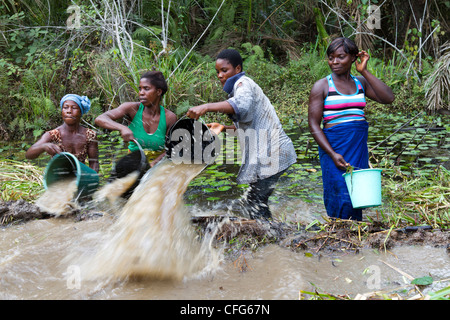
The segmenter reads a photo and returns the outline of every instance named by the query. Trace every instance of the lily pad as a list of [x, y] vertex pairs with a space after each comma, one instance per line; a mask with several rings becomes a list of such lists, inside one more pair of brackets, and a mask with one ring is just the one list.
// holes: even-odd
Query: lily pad
[[430, 276], [424, 276], [426, 277], [416, 278], [411, 281], [411, 284], [419, 285], [423, 285], [423, 286], [432, 284], [433, 282], [433, 278]]

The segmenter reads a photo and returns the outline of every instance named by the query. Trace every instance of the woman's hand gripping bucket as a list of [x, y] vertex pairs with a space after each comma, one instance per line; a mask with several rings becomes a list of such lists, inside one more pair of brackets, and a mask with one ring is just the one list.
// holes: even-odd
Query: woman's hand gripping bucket
[[382, 204], [381, 199], [381, 169], [363, 169], [361, 170], [351, 170], [343, 175], [345, 180], [352, 204], [353, 208], [358, 209], [379, 206]]
[[115, 165], [111, 173], [110, 182], [116, 179], [120, 179], [125, 177], [134, 172], [139, 172], [138, 178], [121, 196], [127, 199], [130, 197], [134, 190], [138, 185], [141, 179], [144, 175], [150, 168], [150, 165], [148, 161], [144, 151], [140, 145], [137, 140], [133, 140], [139, 148], [139, 150], [131, 152], [119, 160]]
[[48, 163], [44, 172], [44, 179], [43, 183], [46, 190], [52, 184], [58, 181], [69, 178], [76, 178], [77, 192], [76, 199], [84, 199], [88, 197], [97, 190], [99, 183], [99, 176], [97, 172], [79, 161], [73, 154], [66, 152], [61, 152], [53, 157], [49, 163]]

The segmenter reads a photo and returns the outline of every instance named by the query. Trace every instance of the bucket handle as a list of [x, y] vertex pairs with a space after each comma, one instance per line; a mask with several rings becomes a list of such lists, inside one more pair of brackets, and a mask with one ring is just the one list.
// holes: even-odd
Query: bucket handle
[[[214, 134], [213, 133], [207, 125], [205, 121], [204, 121], [202, 117], [198, 117], [200, 118], [196, 120], [194, 119], [195, 121], [199, 121], [206, 126], [208, 130], [213, 137]], [[188, 119], [193, 119], [187, 116], [188, 115], [183, 115], [180, 119], [179, 118], [173, 126], [174, 127], [178, 122], [187, 118]], [[170, 134], [171, 132], [173, 130], [170, 130]]]
[[69, 157], [66, 153], [68, 152], [63, 152], [62, 155], [66, 158], [68, 159], [71, 164], [73, 168], [77, 168], [77, 166], [75, 162], [74, 163], [73, 158]]
[[[353, 172], [356, 168], [357, 169], [363, 170], [363, 168], [350, 166], [348, 168], [347, 166], [346, 173], [350, 174], [351, 181], [352, 181], [353, 177]], [[370, 162], [367, 164], [369, 165], [369, 169], [374, 169]], [[351, 193], [353, 193], [353, 182], [351, 182], [352, 189], [351, 188]]]
[[[187, 115], [183, 115], [180, 119], [177, 120], [177, 122], [183, 120], [187, 118], [188, 119], [193, 119], [189, 117]], [[207, 125], [205, 121], [204, 121], [202, 117], [200, 117], [196, 120], [194, 119], [192, 120], [198, 121], [202, 122], [206, 127]]]
[[143, 148], [141, 146], [138, 142], [137, 139], [132, 139], [132, 140], [138, 147], [141, 152], [144, 152]]
[[145, 165], [147, 160], [146, 155], [143, 149], [139, 143], [138, 143], [137, 139], [133, 139], [132, 141], [138, 146], [141, 156], [141, 170]]

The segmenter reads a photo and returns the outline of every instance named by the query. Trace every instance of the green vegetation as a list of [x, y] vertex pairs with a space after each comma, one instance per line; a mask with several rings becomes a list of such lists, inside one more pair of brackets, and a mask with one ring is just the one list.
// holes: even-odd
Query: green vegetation
[[421, 174], [419, 170], [415, 172], [415, 177], [412, 178], [404, 176], [399, 182], [392, 178], [387, 180], [384, 185], [385, 194], [389, 204], [391, 215], [385, 215], [385, 219], [389, 225], [396, 226], [408, 224], [411, 225], [428, 225], [434, 228], [450, 229], [450, 172], [442, 166], [438, 166], [435, 170], [432, 175]]
[[[386, 126], [371, 125], [371, 162], [385, 169], [386, 196], [393, 198], [388, 202], [394, 212], [400, 212], [403, 217], [387, 218], [393, 223], [405, 222], [410, 223], [419, 218], [410, 215], [418, 206], [433, 214], [433, 220], [419, 219], [448, 229], [448, 187], [445, 183], [448, 173], [439, 164], [448, 161], [446, 154], [433, 157], [425, 151], [439, 149], [448, 150], [448, 122], [434, 113], [448, 109], [449, 62], [448, 25], [446, 19], [450, 10], [448, 1], [398, 6], [395, 1], [372, 1], [358, 0], [337, 2], [324, 0], [292, 1], [213, 1], [163, 0], [159, 1], [139, 0], [14, 1], [2, 0], [0, 6], [0, 137], [4, 141], [34, 141], [44, 132], [60, 124], [59, 99], [68, 92], [84, 94], [92, 99], [92, 109], [84, 119], [86, 125], [94, 126], [93, 120], [97, 115], [126, 101], [135, 100], [139, 75], [145, 70], [158, 69], [166, 75], [170, 89], [165, 97], [165, 106], [182, 116], [190, 106], [225, 98], [216, 77], [213, 57], [224, 47], [234, 47], [241, 51], [246, 72], [260, 84], [275, 106], [283, 124], [293, 137], [299, 161], [287, 175], [290, 182], [288, 190], [282, 190], [289, 197], [300, 197], [306, 201], [321, 202], [320, 192], [305, 187], [305, 176], [311, 184], [320, 185], [320, 171], [316, 162], [317, 150], [306, 128], [306, 116], [309, 92], [313, 83], [330, 72], [325, 61], [325, 48], [332, 37], [342, 35], [354, 38], [360, 48], [371, 51], [370, 70], [395, 90], [396, 100], [391, 106], [372, 104], [367, 116]], [[210, 202], [236, 188], [228, 177], [234, 173], [223, 174], [214, 167], [208, 170], [211, 176], [202, 175], [193, 182], [193, 187], [202, 189]], [[383, 28], [369, 29], [370, 4], [380, 5]], [[423, 113], [404, 124], [417, 130], [396, 132], [391, 138], [384, 138], [393, 131], [391, 127], [419, 112]], [[205, 122], [227, 120], [223, 115], [206, 115]], [[104, 140], [121, 140], [114, 135]], [[411, 205], [403, 205], [402, 199], [410, 201]], [[22, 142], [21, 148], [26, 149], [29, 144]], [[108, 176], [107, 166], [101, 174]], [[433, 131], [436, 126], [444, 130]], [[199, 196], [192, 193], [191, 200]]]
[[261, 1], [256, 3], [250, 0], [222, 1], [154, 0], [110, 1], [73, 0], [59, 1], [1, 0], [0, 5], [0, 102], [0, 136], [5, 140], [15, 140], [38, 136], [60, 123], [58, 107], [59, 99], [67, 92], [83, 93], [93, 100], [93, 108], [86, 120], [91, 125], [96, 115], [125, 101], [135, 99], [137, 82], [140, 72], [154, 68], [164, 72], [171, 86], [164, 103], [176, 113], [183, 114], [188, 106], [224, 97], [216, 80], [212, 57], [225, 47], [235, 47], [241, 51], [245, 59], [245, 69], [262, 87], [274, 103], [283, 121], [304, 118], [311, 84], [329, 72], [324, 60], [324, 51], [332, 36], [343, 35], [354, 38], [360, 47], [371, 52], [370, 70], [393, 87], [397, 97], [390, 109], [408, 112], [422, 110], [434, 112], [448, 107], [448, 23], [449, 3], [428, 1], [425, 6], [412, 1], [410, 6], [399, 6], [393, 1], [370, 1], [381, 6], [382, 29], [368, 29], [369, 2], [364, 0], [344, 1], [309, 0], [300, 2], [292, 1]]
[[[222, 49], [229, 47], [239, 49], [244, 59], [244, 69], [263, 89], [274, 105], [285, 129], [293, 140], [299, 161], [281, 178], [279, 187], [270, 200], [274, 203], [292, 198], [311, 203], [322, 204], [320, 167], [317, 160], [317, 147], [307, 129], [307, 112], [309, 92], [314, 82], [329, 73], [324, 50], [332, 37], [343, 35], [354, 39], [360, 48], [370, 52], [369, 70], [393, 88], [396, 98], [392, 105], [385, 106], [370, 102], [367, 115], [371, 125], [369, 134], [370, 162], [383, 170], [383, 206], [377, 209], [376, 216], [354, 226], [357, 231], [363, 230], [375, 219], [392, 230], [408, 226], [428, 225], [436, 229], [448, 230], [450, 226], [450, 173], [448, 169], [450, 144], [450, 116], [441, 115], [449, 112], [450, 62], [449, 25], [450, 1], [410, 1], [400, 6], [399, 1], [355, 0], [258, 1], [246, 0], [160, 0], [74, 0], [22, 1], [0, 0], [0, 201], [23, 199], [32, 202], [42, 193], [42, 167], [23, 160], [23, 152], [46, 131], [60, 124], [59, 99], [68, 92], [86, 95], [92, 100], [92, 109], [84, 118], [85, 125], [94, 127], [94, 118], [101, 113], [124, 102], [136, 99], [138, 78], [142, 72], [152, 69], [162, 70], [168, 80], [169, 88], [164, 101], [165, 106], [181, 116], [190, 106], [225, 98], [214, 69], [214, 56]], [[211, 165], [192, 181], [186, 196], [186, 203], [206, 202], [212, 204], [238, 196], [246, 186], [235, 184], [235, 166]], [[98, 130], [102, 182], [107, 179], [114, 159], [125, 152], [120, 136]], [[381, 6], [381, 29], [368, 29], [369, 4]], [[317, 292], [301, 292], [303, 299], [349, 299], [349, 297], [321, 293]], [[420, 298], [449, 300], [450, 291], [448, 287]], [[251, 240], [235, 238], [229, 241], [238, 249], [255, 245]], [[395, 293], [381, 292], [365, 298], [382, 299], [399, 298]], [[223, 115], [207, 115], [203, 121], [227, 121]], [[410, 285], [426, 285], [433, 281], [424, 277]], [[241, 256], [235, 261], [242, 270], [246, 267], [245, 258]], [[316, 220], [307, 227], [328, 228]], [[269, 241], [263, 238], [258, 243]]]
[[[283, 178], [288, 181], [279, 193], [274, 194], [272, 201], [278, 201], [284, 197], [299, 198], [307, 202], [321, 202], [321, 183], [316, 147], [307, 129], [306, 117], [309, 92], [314, 82], [329, 73], [324, 50], [332, 37], [342, 35], [354, 38], [360, 48], [371, 52], [370, 71], [393, 88], [397, 99], [392, 105], [386, 106], [371, 103], [367, 113], [371, 122], [370, 143], [372, 165], [383, 168], [385, 205], [380, 215], [392, 226], [428, 224], [437, 228], [449, 229], [449, 174], [444, 165], [448, 160], [450, 126], [446, 117], [439, 114], [449, 112], [449, 26], [446, 20], [450, 9], [449, 1], [410, 2], [410, 6], [400, 6], [394, 1], [370, 1], [381, 7], [382, 29], [368, 29], [369, 1], [362, 0], [344, 1], [311, 0], [305, 1], [264, 1], [238, 0], [234, 1], [144, 0], [11, 1], [1, 0], [0, 6], [0, 138], [4, 141], [22, 141], [18, 148], [24, 150], [44, 132], [60, 124], [59, 99], [69, 91], [91, 97], [92, 109], [84, 119], [86, 125], [93, 126], [96, 115], [125, 101], [136, 100], [138, 74], [150, 69], [160, 69], [166, 76], [170, 88], [165, 97], [164, 105], [181, 116], [190, 106], [225, 98], [214, 71], [214, 56], [225, 47], [238, 48], [244, 56], [244, 70], [259, 83], [273, 103], [286, 129], [293, 139], [299, 160]], [[203, 193], [188, 193], [188, 200], [218, 201], [226, 194], [242, 191], [245, 186], [236, 186], [231, 178], [234, 172], [224, 172], [222, 166], [212, 166], [192, 182], [191, 187]], [[13, 177], [13, 172], [23, 172], [22, 162], [4, 160], [1, 168], [2, 198], [8, 200], [24, 197], [32, 201], [39, 193], [36, 181]], [[115, 150], [111, 144], [121, 144], [120, 137], [100, 132], [102, 154]], [[112, 160], [104, 156], [101, 176], [107, 179]], [[203, 121], [225, 121], [224, 115], [207, 115]], [[8, 147], [0, 146], [6, 153]]]
[[[444, 288], [428, 294], [418, 294], [411, 297], [405, 297], [397, 292], [399, 290], [387, 290], [360, 295], [360, 294], [352, 298], [348, 295], [339, 295], [320, 292], [318, 289], [313, 292], [301, 290], [300, 293], [300, 299], [303, 300], [368, 300], [443, 300], [447, 301], [450, 300], [450, 286]], [[409, 287], [414, 288], [414, 283], [411, 283]]]
[[43, 191], [42, 179], [43, 173], [42, 169], [33, 165], [21, 161], [7, 160], [0, 160], [0, 181], [2, 186], [0, 196], [1, 200], [6, 201], [23, 199], [27, 201], [34, 201]]

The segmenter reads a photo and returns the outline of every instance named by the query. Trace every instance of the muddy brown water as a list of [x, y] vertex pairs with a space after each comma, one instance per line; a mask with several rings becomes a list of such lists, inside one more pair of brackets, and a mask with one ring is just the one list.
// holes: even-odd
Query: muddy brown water
[[384, 289], [404, 289], [407, 281], [404, 276], [384, 263], [391, 265], [414, 277], [419, 277], [431, 274], [435, 280], [450, 278], [450, 259], [443, 248], [423, 247], [397, 247], [389, 252], [375, 252], [371, 250], [364, 250], [358, 254], [335, 257], [309, 257], [303, 254], [294, 252], [279, 245], [268, 245], [245, 257], [249, 267], [245, 272], [241, 272], [234, 266], [233, 262], [223, 258], [214, 270], [180, 280], [174, 280], [151, 278], [125, 279], [107, 282], [100, 280], [85, 280], [78, 266], [64, 260], [68, 255], [75, 251], [81, 254], [91, 252], [97, 245], [100, 234], [111, 226], [113, 221], [108, 217], [98, 219], [79, 222], [75, 223], [67, 219], [55, 219], [37, 220], [9, 228], [0, 230], [0, 299], [270, 299], [298, 299], [300, 290], [310, 291], [316, 288], [328, 293], [353, 295]]
[[[290, 300], [299, 299], [301, 291], [312, 291], [353, 297], [359, 294], [382, 290], [395, 290], [406, 295], [412, 288], [409, 277], [416, 278], [431, 275], [435, 282], [423, 291], [436, 290], [448, 286], [450, 277], [450, 258], [445, 248], [428, 246], [397, 246], [387, 251], [367, 249], [345, 254], [311, 254], [289, 248], [286, 241], [259, 247], [256, 251], [245, 251], [239, 260], [235, 255], [227, 255], [227, 248], [211, 245], [210, 238], [197, 239], [189, 218], [193, 215], [224, 215], [223, 209], [206, 209], [201, 206], [184, 206], [183, 195], [190, 181], [203, 170], [201, 166], [174, 167], [168, 162], [159, 166], [141, 184], [127, 203], [114, 200], [110, 191], [104, 193], [103, 216], [78, 222], [69, 217], [54, 217], [0, 228], [0, 299], [209, 299], [283, 299]], [[321, 206], [304, 202], [298, 199], [288, 199], [270, 206], [276, 220], [308, 224], [325, 214]], [[211, 237], [215, 233], [212, 225]], [[45, 201], [53, 201], [51, 196]]]
[[[432, 276], [436, 283], [423, 290], [437, 290], [448, 285], [448, 281], [438, 282], [450, 278], [450, 259], [445, 249], [428, 246], [398, 246], [386, 251], [363, 249], [357, 254], [353, 253], [334, 255], [306, 255], [303, 251], [295, 252], [285, 246], [283, 242], [264, 246], [253, 252], [245, 252], [245, 272], [236, 266], [236, 261], [224, 254], [224, 249], [216, 248], [214, 259], [209, 261], [195, 272], [186, 273], [182, 278], [171, 278], [150, 274], [137, 276], [105, 278], [100, 275], [96, 277], [88, 276], [83, 266], [84, 259], [75, 259], [82, 257], [95, 257], [101, 247], [111, 254], [99, 257], [110, 257], [115, 252], [103, 242], [113, 228], [117, 228], [118, 217], [113, 215], [105, 215], [100, 218], [76, 222], [67, 218], [53, 218], [33, 221], [0, 229], [0, 299], [186, 299], [190, 300], [219, 299], [282, 299], [292, 300], [299, 299], [300, 291], [316, 291], [333, 294], [346, 294], [352, 297], [358, 294], [382, 290], [397, 290], [404, 295], [413, 288], [405, 274], [415, 277]], [[316, 209], [308, 204], [301, 204], [296, 200], [291, 203], [278, 204], [272, 208], [277, 215], [288, 219], [297, 220], [301, 214], [306, 221], [316, 218]], [[199, 208], [187, 208], [186, 214], [202, 214]], [[182, 248], [189, 251], [190, 244], [185, 243]], [[292, 207], [301, 207], [296, 212]], [[215, 214], [209, 211], [203, 214]]]
[[[445, 248], [426, 245], [397, 245], [387, 251], [363, 249], [357, 254], [315, 254], [311, 256], [302, 251], [293, 251], [282, 243], [263, 246], [252, 252], [245, 253], [247, 267], [244, 273], [236, 265], [235, 256], [229, 257], [223, 248], [212, 252], [214, 259], [207, 261], [206, 265], [197, 272], [187, 274], [180, 279], [171, 279], [152, 276], [107, 278], [101, 276], [93, 277], [83, 268], [84, 259], [74, 259], [74, 257], [95, 257], [117, 223], [119, 215], [112, 214], [85, 221], [75, 221], [71, 218], [54, 218], [32, 221], [0, 228], [0, 299], [290, 299], [299, 299], [299, 291], [317, 291], [326, 293], [354, 295], [379, 290], [397, 290], [404, 295], [412, 288], [405, 274], [415, 277], [432, 276], [435, 281], [432, 285], [422, 289], [424, 293], [436, 290], [449, 285], [449, 281], [442, 281], [450, 278], [450, 258]], [[295, 222], [305, 225], [325, 214], [323, 206], [305, 202], [299, 199], [288, 198], [270, 206], [276, 219]], [[222, 215], [224, 210], [194, 205], [186, 208], [184, 215]], [[441, 138], [443, 155], [447, 160], [439, 161], [448, 169], [448, 134]], [[16, 159], [19, 152], [9, 148], [6, 156]], [[49, 158], [42, 157], [39, 161], [44, 167]], [[423, 156], [432, 157], [434, 153], [425, 150]], [[371, 135], [378, 142], [386, 137]], [[19, 150], [23, 153], [22, 146], [18, 146]]]

